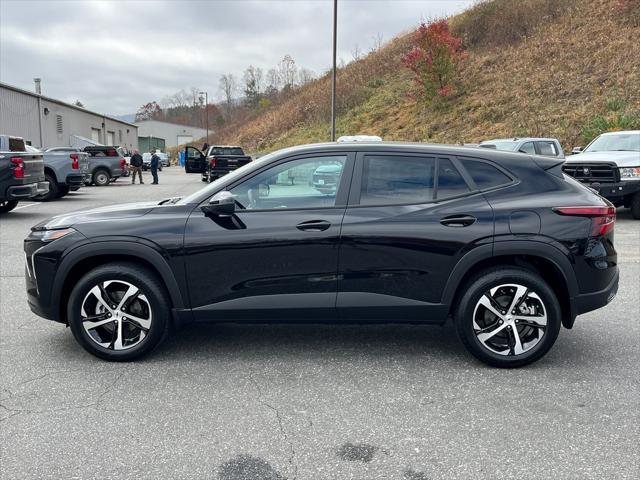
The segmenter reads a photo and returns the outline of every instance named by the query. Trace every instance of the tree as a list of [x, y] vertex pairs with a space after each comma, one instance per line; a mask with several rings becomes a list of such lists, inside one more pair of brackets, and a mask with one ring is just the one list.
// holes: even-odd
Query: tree
[[359, 60], [361, 57], [362, 53], [360, 49], [358, 44], [356, 44], [352, 50], [351, 52], [352, 56], [352, 59], [355, 61]]
[[83, 104], [80, 100], [76, 100], [74, 103], [74, 105], [81, 108], [85, 108]]
[[253, 108], [257, 108], [262, 94], [262, 78], [263, 74], [260, 68], [250, 65], [245, 71], [243, 76], [244, 86], [244, 92], [247, 104]]
[[376, 35], [372, 36], [372, 43], [371, 52], [375, 52], [381, 49], [381, 48], [383, 44], [383, 37], [382, 33], [378, 32]]
[[277, 70], [279, 78], [282, 83], [282, 90], [287, 91], [291, 90], [295, 85], [296, 78], [297, 74], [297, 67], [293, 58], [288, 54], [283, 57], [283, 58], [278, 65]]
[[153, 101], [141, 106], [136, 113], [135, 118], [136, 122], [144, 120], [158, 119], [162, 119], [162, 110], [159, 105], [156, 101]]
[[276, 68], [271, 68], [267, 73], [266, 79], [267, 83], [267, 92], [272, 93], [276, 93], [280, 90], [281, 82], [278, 72]]
[[225, 74], [220, 77], [219, 87], [223, 94], [225, 100], [226, 110], [227, 119], [229, 119], [231, 114], [231, 109], [233, 105], [233, 100], [236, 93], [237, 87], [236, 79], [233, 74], [229, 73], [230, 74]]
[[304, 85], [308, 83], [316, 78], [315, 72], [309, 69], [305, 68], [301, 68], [298, 73], [298, 84], [300, 85]]
[[403, 64], [414, 73], [414, 80], [420, 87], [420, 94], [427, 99], [431, 99], [438, 95], [444, 97], [448, 96], [452, 93], [454, 80], [458, 72], [459, 63], [464, 58], [465, 53], [462, 47], [462, 38], [455, 36], [450, 32], [447, 20], [444, 19], [427, 24], [423, 22], [414, 34], [413, 48], [402, 57]]

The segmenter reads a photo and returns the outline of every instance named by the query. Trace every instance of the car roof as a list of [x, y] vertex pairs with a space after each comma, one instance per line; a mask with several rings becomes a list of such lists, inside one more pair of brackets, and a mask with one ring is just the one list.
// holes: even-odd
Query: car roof
[[434, 154], [445, 154], [457, 156], [468, 156], [489, 157], [497, 159], [521, 159], [523, 154], [519, 153], [489, 149], [477, 146], [466, 146], [446, 144], [425, 143], [417, 142], [398, 142], [388, 141], [380, 142], [377, 141], [373, 142], [338, 142], [309, 144], [285, 148], [272, 153], [278, 156], [284, 155], [301, 154], [313, 151], [353, 151], [398, 152]]
[[628, 134], [640, 134], [640, 130], [627, 130], [625, 131], [619, 131], [607, 132], [600, 134], [603, 135], [607, 135]]
[[500, 138], [488, 140], [481, 141], [482, 144], [500, 141], [510, 141], [514, 142], [527, 141], [559, 141], [555, 138], [547, 137], [513, 137], [509, 138]]

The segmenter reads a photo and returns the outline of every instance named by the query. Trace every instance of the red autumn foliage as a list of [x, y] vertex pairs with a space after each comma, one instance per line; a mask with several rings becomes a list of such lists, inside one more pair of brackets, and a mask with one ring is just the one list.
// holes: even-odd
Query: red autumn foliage
[[421, 94], [429, 99], [438, 95], [447, 98], [453, 91], [453, 82], [458, 72], [458, 65], [465, 55], [462, 45], [462, 38], [456, 36], [450, 32], [448, 22], [445, 18], [428, 24], [422, 23], [415, 33], [413, 43], [413, 48], [402, 56], [402, 61], [414, 74], [416, 83], [421, 87]]

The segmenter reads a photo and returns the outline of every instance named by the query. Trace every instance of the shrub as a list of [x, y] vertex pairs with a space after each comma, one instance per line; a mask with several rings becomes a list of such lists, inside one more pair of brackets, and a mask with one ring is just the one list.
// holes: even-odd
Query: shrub
[[636, 27], [640, 26], [640, 0], [618, 0], [616, 7], [616, 10], [621, 14], [621, 18], [624, 22]]
[[413, 48], [402, 56], [403, 63], [414, 73], [414, 80], [421, 88], [419, 93], [430, 100], [437, 95], [444, 97], [449, 96], [453, 90], [453, 82], [458, 72], [459, 63], [465, 55], [462, 46], [462, 39], [450, 33], [447, 20], [442, 19], [428, 24], [422, 23], [415, 33], [414, 37]]
[[618, 98], [615, 98], [606, 100], [607, 112], [593, 116], [581, 129], [580, 136], [586, 144], [602, 133], [611, 131], [632, 130], [640, 129], [640, 112], [629, 110], [625, 101]]
[[462, 37], [466, 47], [488, 47], [503, 46], [515, 43], [528, 35], [539, 25], [543, 25], [561, 14], [569, 4], [568, 0], [483, 0], [457, 17], [456, 21], [452, 28], [454, 32]]

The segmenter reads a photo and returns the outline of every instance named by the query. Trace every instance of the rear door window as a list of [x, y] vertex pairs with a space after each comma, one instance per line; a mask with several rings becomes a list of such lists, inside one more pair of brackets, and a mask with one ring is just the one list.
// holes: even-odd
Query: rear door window
[[462, 164], [476, 184], [481, 190], [511, 183], [512, 179], [496, 167], [488, 163], [481, 161], [466, 159], [461, 159]]
[[442, 199], [448, 197], [462, 195], [471, 191], [460, 173], [449, 159], [439, 158], [438, 163], [438, 179], [436, 195], [437, 199]]
[[435, 157], [383, 155], [369, 155], [364, 157], [363, 174], [360, 199], [360, 205], [383, 205], [421, 203], [432, 201], [434, 197], [434, 179]]
[[547, 141], [536, 141], [536, 145], [539, 155], [548, 156], [558, 156], [558, 150], [553, 142]]
[[536, 154], [535, 147], [533, 142], [526, 142], [520, 147], [518, 151], [522, 153], [524, 153], [534, 155]]

